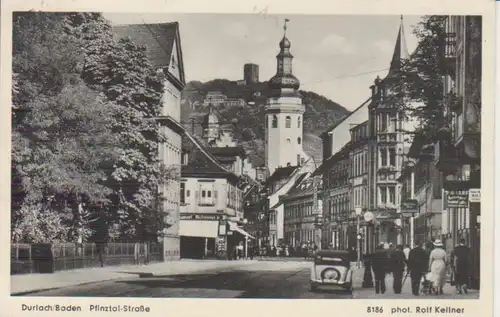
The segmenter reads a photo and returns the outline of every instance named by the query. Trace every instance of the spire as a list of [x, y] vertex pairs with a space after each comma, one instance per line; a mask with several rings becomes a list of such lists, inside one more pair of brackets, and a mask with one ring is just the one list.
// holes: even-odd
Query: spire
[[271, 78], [269, 82], [269, 86], [274, 90], [282, 91], [282, 89], [289, 90], [293, 90], [297, 91], [300, 86], [300, 82], [292, 73], [292, 64], [293, 56], [290, 51], [291, 44], [286, 36], [287, 28], [287, 24], [290, 20], [286, 18], [283, 26], [284, 34], [282, 39], [279, 44], [280, 48], [280, 53], [276, 56], [277, 60], [277, 70], [276, 75]]
[[401, 60], [409, 58], [409, 54], [408, 52], [404, 30], [403, 15], [400, 15], [400, 25], [393, 54], [390, 66], [389, 74], [392, 74], [398, 70], [401, 66]]

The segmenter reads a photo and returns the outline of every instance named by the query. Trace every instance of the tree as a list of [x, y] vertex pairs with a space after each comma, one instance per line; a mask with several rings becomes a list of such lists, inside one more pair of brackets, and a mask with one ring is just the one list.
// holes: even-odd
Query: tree
[[82, 43], [64, 32], [64, 13], [19, 13], [14, 16], [13, 33], [13, 69], [14, 77], [13, 96], [12, 170], [12, 238], [17, 241], [34, 242], [75, 241], [84, 239], [91, 234], [88, 224], [93, 220], [94, 215], [82, 211], [82, 204], [95, 205], [106, 203], [109, 190], [104, 184], [106, 177], [106, 170], [113, 165], [117, 154], [115, 150], [117, 139], [109, 127], [116, 108], [106, 103], [103, 97], [86, 86], [80, 78], [83, 56], [79, 48]]
[[168, 215], [161, 207], [162, 203], [159, 191], [171, 180], [175, 179], [179, 172], [176, 168], [164, 166], [159, 159], [159, 144], [166, 142], [155, 119], [160, 113], [162, 104], [163, 86], [165, 78], [162, 70], [157, 70], [148, 59], [144, 47], [135, 45], [130, 39], [114, 40], [110, 25], [100, 14], [72, 14], [69, 19], [69, 32], [78, 38], [84, 39], [90, 44], [81, 48], [85, 55], [82, 77], [89, 86], [102, 92], [108, 101], [117, 105], [120, 109], [113, 117], [112, 129], [120, 139], [119, 158], [106, 184], [113, 190], [112, 198], [114, 205], [115, 217], [126, 236], [137, 239], [157, 240], [157, 234], [165, 228], [165, 219]]
[[430, 138], [435, 137], [440, 129], [450, 127], [450, 115], [445, 111], [444, 102], [445, 98], [443, 90], [443, 77], [446, 73], [446, 67], [443, 61], [443, 40], [445, 36], [445, 16], [426, 16], [418, 23], [413, 32], [417, 38], [418, 42], [417, 47], [408, 60], [402, 61], [401, 67], [395, 76], [399, 79], [392, 88], [394, 92], [392, 102], [399, 106], [406, 120], [415, 120], [417, 124], [415, 133]]

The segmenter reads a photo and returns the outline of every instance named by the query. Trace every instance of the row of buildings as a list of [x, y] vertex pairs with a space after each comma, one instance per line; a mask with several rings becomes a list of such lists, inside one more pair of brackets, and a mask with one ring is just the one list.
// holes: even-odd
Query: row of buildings
[[446, 72], [442, 82], [444, 99], [439, 113], [447, 120], [439, 123], [440, 129], [430, 137], [414, 133], [415, 123], [404, 117], [394, 88], [400, 80], [398, 74], [402, 61], [408, 57], [402, 20], [397, 36], [389, 72], [385, 78], [376, 78], [366, 101], [350, 114], [323, 133], [323, 162], [319, 167], [303, 153], [300, 141], [302, 130], [300, 126], [303, 110], [298, 90], [299, 82], [292, 74], [290, 43], [285, 36], [280, 44], [281, 50], [278, 56], [278, 74], [270, 80], [270, 85], [276, 92], [275, 96], [268, 99], [266, 126], [266, 162], [270, 175], [262, 191], [249, 194], [245, 217], [249, 219], [247, 230], [258, 239], [258, 245], [277, 246], [281, 244], [297, 247], [309, 241], [323, 248], [358, 249], [360, 255], [372, 253], [379, 242], [413, 245], [417, 242], [427, 243], [435, 239], [442, 239], [449, 253], [462, 237], [474, 252], [473, 285], [479, 287], [480, 214], [481, 58], [481, 17], [465, 16], [443, 17], [446, 32], [439, 40], [441, 49], [440, 59]]

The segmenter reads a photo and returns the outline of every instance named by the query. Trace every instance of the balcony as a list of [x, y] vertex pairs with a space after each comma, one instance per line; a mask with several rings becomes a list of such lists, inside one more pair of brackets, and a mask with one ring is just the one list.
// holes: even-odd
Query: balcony
[[445, 35], [444, 39], [443, 48], [444, 52], [443, 53], [443, 59], [444, 67], [448, 70], [449, 74], [453, 75], [455, 71], [456, 63], [456, 33], [452, 31], [448, 31]]

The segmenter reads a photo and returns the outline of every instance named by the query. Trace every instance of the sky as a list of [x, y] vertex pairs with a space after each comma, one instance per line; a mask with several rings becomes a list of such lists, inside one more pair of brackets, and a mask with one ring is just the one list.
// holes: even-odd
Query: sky
[[[294, 56], [293, 65], [293, 73], [301, 82], [301, 89], [316, 92], [334, 101], [349, 110], [354, 110], [370, 96], [370, 86], [378, 74], [381, 78], [387, 74], [401, 20], [399, 15], [287, 15], [241, 14], [203, 14], [199, 13], [179, 14], [146, 14], [104, 13], [105, 17], [114, 24], [156, 23], [178, 21], [179, 23], [185, 73], [187, 81], [196, 80], [203, 82], [218, 78], [238, 80], [243, 78], [243, 64], [254, 63], [259, 65], [260, 71], [259, 80], [266, 81], [276, 73], [276, 56], [279, 51], [279, 42], [283, 35], [283, 23], [285, 18], [289, 18], [287, 36], [291, 43], [291, 51]], [[410, 53], [415, 49], [417, 41], [412, 31], [421, 18], [417, 16], [404, 16], [403, 21], [408, 49]]]

